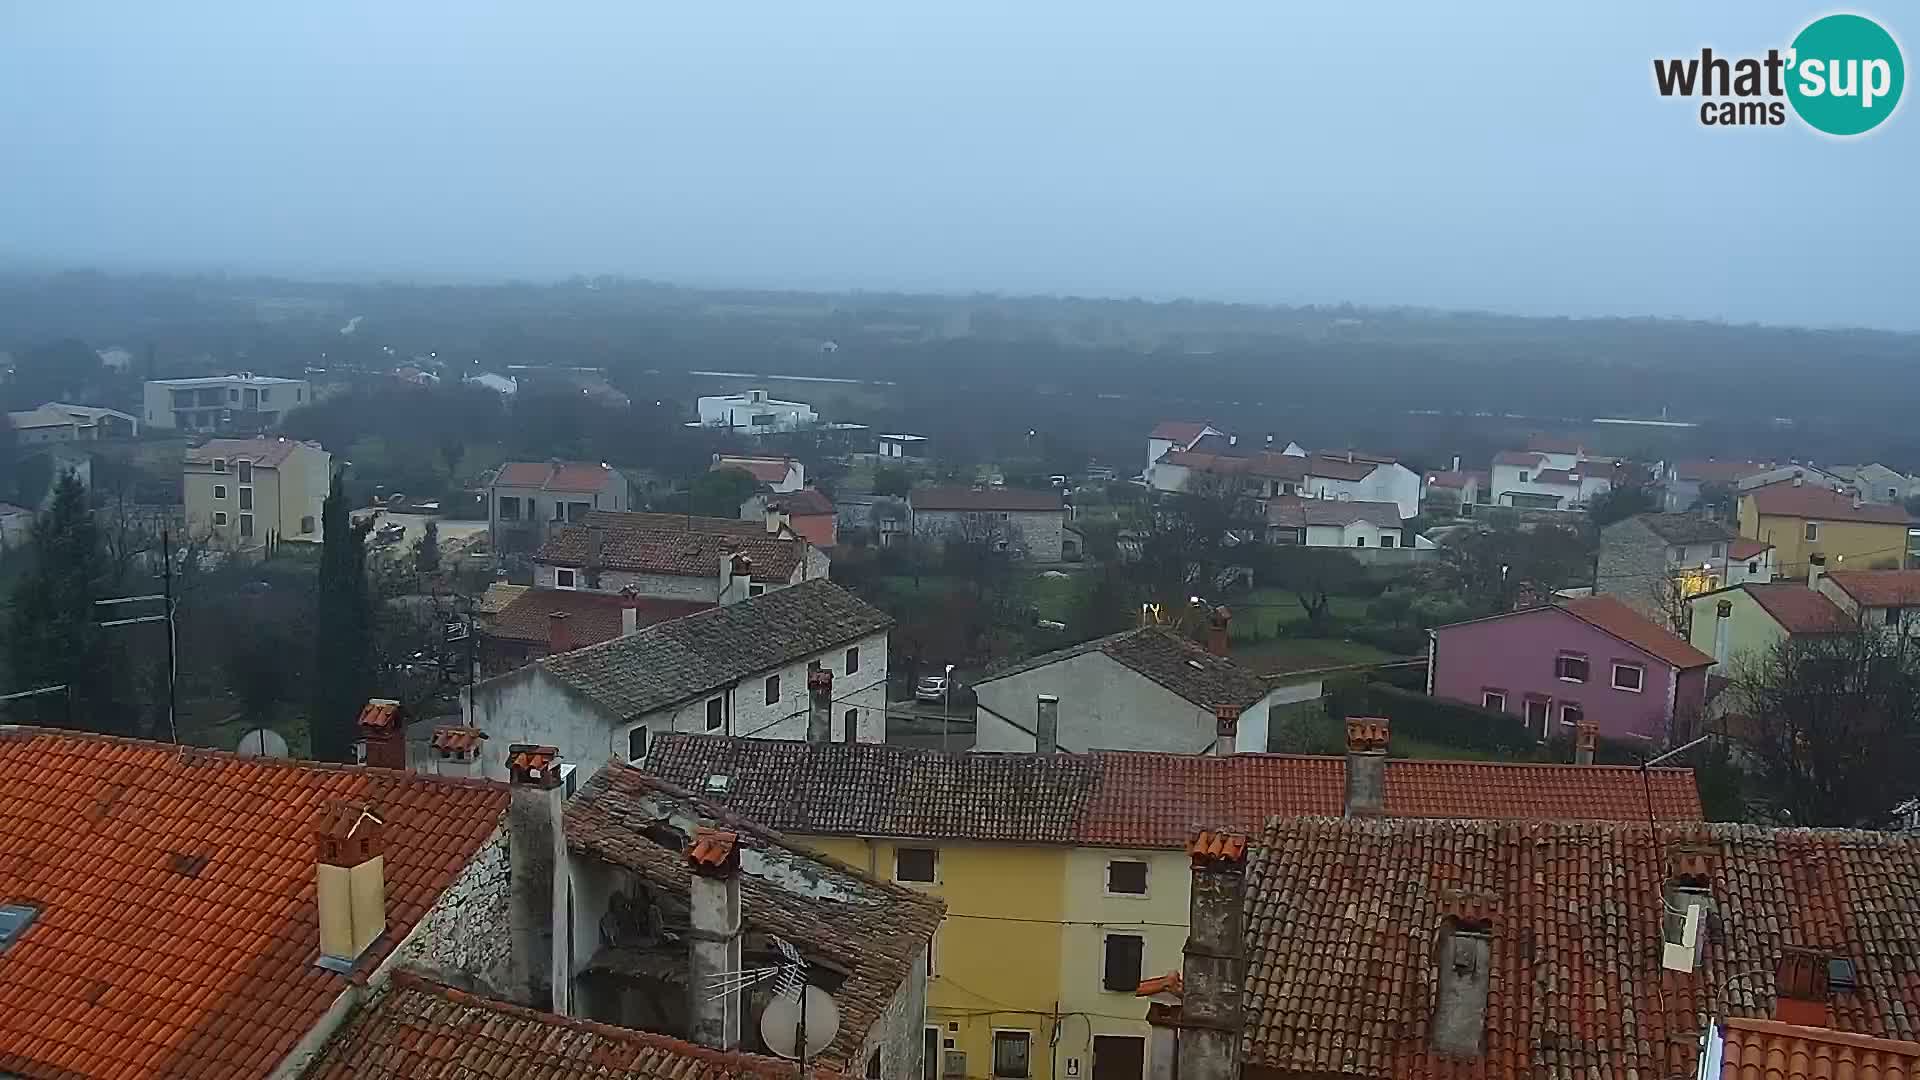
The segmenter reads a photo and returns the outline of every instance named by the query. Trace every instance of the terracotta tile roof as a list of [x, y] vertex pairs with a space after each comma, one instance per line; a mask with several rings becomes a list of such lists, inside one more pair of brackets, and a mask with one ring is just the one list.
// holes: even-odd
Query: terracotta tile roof
[[919, 511], [987, 511], [1032, 512], [1062, 511], [1064, 506], [1061, 494], [1054, 490], [1035, 490], [1003, 487], [975, 489], [963, 487], [927, 487], [910, 490], [908, 501], [911, 509]]
[[1826, 577], [1863, 607], [1896, 607], [1920, 605], [1920, 570], [1835, 570], [1827, 573]]
[[194, 463], [210, 463], [217, 459], [234, 460], [245, 459], [260, 467], [276, 468], [291, 456], [296, 447], [305, 446], [310, 449], [319, 450], [318, 444], [304, 443], [283, 437], [269, 438], [262, 437], [245, 439], [212, 439], [199, 446], [188, 448], [184, 460]]
[[[1769, 829], [1739, 825], [1667, 826], [1651, 837], [1645, 824], [1277, 818], [1264, 831], [1248, 870], [1246, 1010], [1243, 1062], [1279, 1075], [1346, 1075], [1406, 1078], [1660, 1077], [1693, 1075], [1703, 1017], [1768, 1015], [1774, 999], [1774, 966], [1784, 948], [1806, 946], [1849, 956], [1859, 968], [1858, 989], [1832, 997], [1834, 1027], [1882, 1038], [1912, 1040], [1920, 1023], [1920, 978], [1914, 974], [1920, 919], [1920, 838], [1887, 833]], [[1491, 955], [1482, 1059], [1465, 1061], [1431, 1051], [1436, 936], [1448, 915], [1475, 911], [1490, 922]], [[1682, 862], [1705, 876], [1715, 915], [1695, 973], [1667, 972], [1659, 966], [1666, 884]]]
[[1343, 527], [1358, 522], [1365, 522], [1381, 528], [1398, 529], [1403, 523], [1398, 504], [1390, 502], [1305, 498], [1298, 496], [1278, 496], [1267, 501], [1267, 524], [1280, 527], [1327, 526]]
[[714, 774], [730, 777], [724, 803], [740, 814], [784, 832], [802, 835], [871, 835], [1012, 842], [1068, 843], [1098, 780], [1098, 761], [1087, 756], [940, 752], [883, 744], [826, 744], [667, 733], [656, 738], [649, 749], [647, 769], [672, 784], [699, 791]]
[[1653, 656], [1677, 667], [1688, 668], [1713, 664], [1713, 658], [1642, 616], [1612, 595], [1603, 595], [1568, 600], [1559, 606], [1575, 617]]
[[792, 464], [791, 458], [777, 458], [735, 456], [721, 456], [710, 465], [710, 472], [731, 469], [746, 472], [759, 484], [776, 484], [787, 480]]
[[495, 487], [532, 487], [547, 491], [572, 492], [597, 492], [605, 489], [610, 482], [612, 470], [600, 463], [582, 462], [508, 462], [501, 466], [494, 481]]
[[1752, 499], [1759, 514], [1810, 519], [1818, 521], [1842, 521], [1863, 523], [1909, 525], [1913, 520], [1901, 505], [1863, 502], [1856, 508], [1853, 497], [1810, 483], [1797, 486], [1786, 480], [1747, 490], [1741, 497]]
[[[28, 728], [0, 728], [0, 902], [29, 902], [39, 909], [31, 928], [0, 955], [0, 1072], [33, 1077], [255, 1077], [266, 1075], [352, 982], [365, 981], [502, 823], [509, 796], [505, 785], [380, 770], [292, 762], [132, 740]], [[316, 966], [320, 934], [315, 909], [315, 830], [328, 806], [344, 800], [372, 808], [383, 818], [388, 930], [360, 959], [350, 978]]]
[[1129, 630], [1040, 655], [994, 671], [978, 682], [983, 684], [1096, 651], [1206, 710], [1218, 705], [1250, 706], [1265, 696], [1269, 689], [1260, 676], [1227, 657], [1215, 656], [1177, 632], [1163, 627], [1151, 627]]
[[[576, 648], [618, 638], [623, 630], [623, 602], [622, 595], [569, 589], [530, 588], [507, 604], [493, 619], [486, 632], [489, 637], [523, 642], [544, 643], [550, 639], [550, 616], [556, 611], [568, 614], [567, 629]], [[638, 596], [632, 600], [638, 612], [638, 626], [643, 627], [703, 611], [716, 606], [702, 601], [680, 601]]]
[[1907, 1080], [1920, 1076], [1920, 1043], [1874, 1038], [1830, 1029], [1735, 1017], [1720, 1024], [1722, 1039], [1722, 1067], [1719, 1080]]
[[403, 729], [405, 720], [405, 711], [397, 700], [375, 698], [368, 701], [357, 718], [357, 726], [363, 732], [397, 732]]
[[1749, 560], [1757, 557], [1772, 549], [1774, 545], [1756, 540], [1741, 538], [1737, 538], [1731, 542], [1728, 549], [1729, 557], [1735, 560]]
[[1162, 994], [1181, 995], [1183, 991], [1183, 974], [1180, 970], [1140, 981], [1136, 991], [1137, 997], [1146, 997]]
[[1495, 454], [1492, 460], [1494, 465], [1503, 465], [1525, 467], [1535, 466], [1546, 460], [1538, 454], [1523, 451], [1503, 450]]
[[835, 505], [824, 493], [813, 487], [806, 487], [794, 492], [773, 495], [768, 500], [768, 505], [773, 508], [783, 510], [795, 516], [805, 515], [835, 514]]
[[1194, 833], [1186, 848], [1194, 865], [1217, 863], [1230, 864], [1244, 862], [1247, 849], [1247, 837], [1242, 833], [1201, 830]]
[[742, 552], [751, 559], [756, 580], [789, 580], [801, 563], [809, 546], [803, 538], [767, 534], [763, 522], [695, 517], [690, 520], [681, 515], [593, 512], [581, 523], [560, 528], [540, 547], [533, 560], [539, 563], [577, 568], [586, 566], [590, 556], [593, 528], [602, 529], [601, 566], [620, 571], [717, 578], [723, 553]]
[[1184, 447], [1190, 444], [1211, 428], [1210, 424], [1203, 422], [1171, 421], [1162, 421], [1155, 426], [1148, 436], [1152, 439], [1167, 440]]
[[488, 738], [485, 733], [474, 728], [459, 726], [440, 726], [432, 731], [429, 744], [431, 749], [447, 753], [462, 753], [480, 750], [480, 744]]
[[[867, 876], [856, 868], [796, 844], [717, 803], [705, 800], [616, 761], [603, 768], [567, 805], [564, 825], [569, 848], [628, 868], [668, 895], [687, 896], [692, 873], [686, 854], [656, 841], [663, 820], [690, 819], [731, 831], [739, 848], [761, 853], [761, 860], [741, 860], [742, 921], [747, 930], [779, 934], [806, 954], [828, 958], [850, 973], [834, 996], [841, 1010], [841, 1028], [820, 1058], [824, 1066], [845, 1068], [854, 1064], [859, 1049], [914, 966], [944, 916], [945, 902], [927, 894]], [[793, 877], [809, 880], [811, 886], [798, 890], [776, 872], [756, 873], [754, 868], [776, 855], [796, 862]]]
[[1845, 632], [1853, 628], [1854, 623], [1830, 598], [1798, 581], [1751, 583], [1740, 586], [1789, 634], [1813, 634]]
[[[1257, 831], [1270, 816], [1337, 815], [1344, 809], [1345, 756], [1238, 754], [1228, 757], [1116, 751], [1094, 754], [1101, 774], [1075, 832], [1080, 841], [1103, 846], [1177, 848], [1198, 828]], [[1386, 815], [1397, 817], [1646, 821], [1647, 796], [1637, 767], [1392, 759], [1386, 764]], [[1704, 816], [1690, 768], [1652, 769], [1649, 776], [1655, 813], [1660, 820], [1698, 820]]]
[[513, 585], [494, 581], [487, 586], [475, 608], [475, 613], [481, 615], [497, 614], [516, 598], [529, 590], [530, 586]]
[[1670, 544], [1693, 544], [1734, 541], [1736, 532], [1726, 525], [1698, 514], [1686, 513], [1648, 513], [1634, 516], [1628, 520], [1641, 525]]
[[[711, 775], [728, 776], [727, 806], [759, 822], [798, 835], [855, 835], [1183, 849], [1197, 829], [1254, 831], [1275, 815], [1339, 814], [1344, 802], [1345, 757], [1245, 754], [1226, 756], [1130, 752], [1083, 754], [955, 754], [876, 744], [830, 744], [671, 734], [655, 738], [646, 767], [670, 783], [701, 791]], [[1559, 818], [1646, 821], [1648, 797], [1637, 768], [1395, 759], [1386, 768], [1386, 813], [1403, 817]], [[1691, 770], [1657, 768], [1649, 771], [1655, 814], [1662, 820], [1697, 820], [1703, 815]]]
[[1346, 454], [1316, 453], [1308, 456], [1308, 475], [1347, 481], [1358, 481], [1370, 475], [1382, 464], [1390, 464], [1394, 459], [1355, 454], [1350, 462]]
[[[304, 1080], [746, 1080], [785, 1080], [798, 1074], [794, 1063], [771, 1057], [714, 1050], [671, 1037], [546, 1013], [451, 988], [408, 970], [395, 971], [388, 987], [360, 1007], [303, 1074]], [[823, 1078], [839, 1075], [823, 1068], [814, 1075]]]
[[814, 579], [735, 603], [649, 626], [639, 632], [539, 660], [528, 669], [498, 677], [510, 680], [535, 667], [620, 718], [630, 718], [697, 697], [758, 673], [776, 669], [889, 628], [894, 619], [826, 579]]

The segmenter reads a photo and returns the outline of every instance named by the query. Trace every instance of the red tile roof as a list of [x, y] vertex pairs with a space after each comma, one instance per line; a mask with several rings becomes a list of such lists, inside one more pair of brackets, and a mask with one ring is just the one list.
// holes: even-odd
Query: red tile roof
[[480, 749], [480, 744], [488, 738], [485, 733], [474, 728], [459, 726], [441, 726], [433, 729], [430, 739], [430, 749], [449, 753], [468, 752]]
[[1920, 1075], [1920, 1043], [1875, 1038], [1841, 1031], [1764, 1020], [1733, 1018], [1720, 1024], [1723, 1041], [1720, 1080], [1909, 1080]]
[[1161, 457], [1161, 462], [1216, 475], [1246, 475], [1264, 478], [1299, 481], [1307, 476], [1308, 458], [1298, 455], [1289, 455], [1274, 451], [1264, 451], [1248, 456], [1230, 456], [1191, 451], [1172, 450]]
[[767, 534], [763, 521], [750, 522], [694, 517], [690, 529], [687, 517], [668, 514], [592, 512], [582, 524], [568, 525], [556, 531], [535, 554], [535, 562], [558, 566], [585, 567], [590, 556], [593, 528], [604, 529], [601, 551], [602, 566], [607, 569], [695, 577], [718, 577], [722, 552], [742, 552], [752, 560], [754, 579], [787, 581], [799, 566], [809, 545], [804, 539]]
[[550, 491], [575, 492], [597, 492], [605, 489], [610, 482], [612, 470], [603, 464], [582, 462], [511, 462], [501, 465], [494, 482], [495, 486], [532, 487]]
[[731, 469], [746, 472], [757, 482], [763, 484], [779, 484], [788, 478], [793, 461], [788, 458], [779, 458], [736, 456], [721, 456], [710, 465], [710, 472]]
[[1564, 610], [1585, 622], [1653, 656], [1677, 667], [1686, 668], [1711, 665], [1714, 659], [1647, 619], [1610, 594], [1569, 600], [1561, 605]]
[[391, 699], [374, 698], [369, 700], [360, 713], [357, 722], [358, 729], [363, 732], [381, 732], [390, 733], [399, 731], [404, 725], [404, 710], [398, 701]]
[[1827, 573], [1826, 578], [1863, 607], [1898, 607], [1920, 605], [1920, 569], [1912, 570], [1835, 570]]
[[[303, 1074], [304, 1080], [747, 1080], [787, 1080], [798, 1075], [795, 1063], [770, 1057], [711, 1049], [667, 1036], [541, 1012], [448, 987], [404, 969], [393, 974], [390, 986], [358, 1009]], [[841, 1075], [826, 1069], [813, 1069], [820, 1080]]]
[[1298, 496], [1276, 496], [1267, 501], [1267, 525], [1282, 527], [1323, 526], [1343, 527], [1358, 522], [1365, 522], [1384, 529], [1399, 529], [1403, 523], [1398, 504], [1391, 502], [1306, 498]]
[[1218, 863], [1238, 863], [1244, 861], [1247, 848], [1247, 839], [1244, 834], [1204, 830], [1195, 832], [1187, 845], [1187, 850], [1195, 866]]
[[689, 854], [689, 861], [700, 866], [717, 867], [725, 865], [734, 853], [739, 838], [736, 833], [715, 829], [701, 828], [696, 831]]
[[1495, 465], [1502, 465], [1528, 467], [1537, 465], [1545, 460], [1540, 455], [1523, 451], [1504, 450], [1495, 454], [1492, 460]]
[[1772, 549], [1774, 545], [1751, 539], [1741, 538], [1729, 542], [1729, 557], [1737, 561], [1753, 559]]
[[1183, 972], [1177, 971], [1142, 980], [1137, 987], [1136, 996], [1145, 997], [1161, 994], [1181, 995], [1183, 991]]
[[199, 446], [186, 450], [185, 460], [194, 463], [209, 463], [219, 458], [231, 461], [245, 459], [260, 467], [277, 468], [300, 446], [320, 450], [318, 443], [303, 443], [283, 437], [270, 438], [261, 437], [245, 439], [212, 439]]
[[1203, 422], [1171, 421], [1161, 421], [1150, 433], [1150, 439], [1155, 439], [1171, 441], [1183, 448], [1191, 444], [1210, 428], [1210, 424]]
[[[492, 620], [485, 633], [497, 639], [543, 644], [549, 640], [551, 615], [556, 612], [566, 613], [568, 633], [575, 648], [614, 639], [623, 633], [623, 606], [626, 600], [622, 595], [569, 589], [532, 588], [513, 599]], [[638, 613], [637, 624], [642, 627], [702, 611], [715, 606], [708, 602], [667, 600], [638, 596], [632, 601]]]
[[1801, 518], [1819, 521], [1843, 521], [1876, 524], [1912, 525], [1911, 516], [1900, 505], [1863, 502], [1855, 507], [1855, 497], [1809, 483], [1798, 486], [1784, 480], [1746, 491], [1742, 497], [1752, 499], [1759, 514]]
[[1749, 583], [1741, 586], [1788, 634], [1840, 633], [1852, 629], [1854, 623], [1830, 598], [1798, 581], [1765, 583]]
[[836, 513], [834, 503], [824, 493], [813, 487], [807, 487], [793, 492], [774, 495], [768, 499], [768, 505], [773, 508], [783, 510], [794, 516], [830, 514]]
[[[268, 759], [133, 740], [29, 728], [0, 728], [0, 901], [31, 903], [39, 912], [28, 931], [0, 953], [0, 1072], [33, 1077], [256, 1077], [266, 1075], [353, 982], [360, 982], [401, 941], [501, 824], [509, 799], [505, 785], [389, 771]], [[346, 977], [315, 966], [320, 939], [315, 904], [315, 830], [328, 806], [345, 800], [372, 808], [383, 818], [388, 928]]]
[[[1920, 927], [1920, 838], [1887, 833], [1701, 825], [1662, 827], [1655, 836], [1642, 824], [1292, 818], [1269, 823], [1248, 869], [1246, 1003], [1242, 1061], [1263, 1075], [1394, 1077], [1403, 1080], [1693, 1076], [1703, 1017], [1768, 1015], [1775, 997], [1775, 964], [1786, 947], [1813, 947], [1850, 957], [1858, 967], [1858, 990], [1832, 996], [1833, 1027], [1881, 1038], [1911, 1040], [1920, 1032], [1920, 983], [1912, 962]], [[1482, 1057], [1463, 1061], [1431, 1050], [1439, 936], [1449, 917], [1468, 907], [1487, 919], [1490, 949]], [[1705, 877], [1715, 913], [1694, 974], [1664, 971], [1659, 960], [1666, 906], [1663, 888], [1686, 865]]]
[[1372, 474], [1380, 465], [1393, 463], [1393, 459], [1367, 455], [1320, 453], [1316, 452], [1308, 456], [1307, 475], [1345, 481], [1358, 481]]
[[1059, 491], [995, 487], [974, 489], [962, 487], [928, 487], [913, 489], [909, 494], [910, 509], [921, 511], [990, 511], [1033, 512], [1062, 511], [1064, 504]]

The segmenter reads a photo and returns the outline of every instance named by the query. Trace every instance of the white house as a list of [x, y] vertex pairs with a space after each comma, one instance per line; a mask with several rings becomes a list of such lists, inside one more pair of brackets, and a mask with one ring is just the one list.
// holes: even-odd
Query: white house
[[924, 457], [928, 440], [926, 436], [911, 434], [897, 433], [895, 434], [879, 434], [878, 439], [877, 454], [881, 459], [894, 460]]
[[1353, 549], [1385, 549], [1418, 547], [1420, 538], [1406, 531], [1397, 503], [1348, 500], [1284, 496], [1268, 500], [1266, 514], [1268, 543]]
[[312, 402], [312, 385], [305, 380], [262, 376], [246, 372], [218, 376], [148, 381], [144, 385], [142, 418], [151, 430], [215, 430], [227, 426], [250, 427], [272, 427], [287, 413]]
[[1389, 457], [1361, 454], [1350, 450], [1337, 453], [1316, 452], [1307, 456], [1307, 470], [1302, 492], [1315, 498], [1387, 502], [1396, 504], [1403, 519], [1418, 515], [1424, 489], [1422, 476]]
[[1169, 450], [1190, 451], [1205, 435], [1225, 436], [1227, 433], [1205, 422], [1173, 421], [1161, 421], [1149, 434], [1146, 464], [1143, 473], [1151, 485], [1156, 465]]
[[1730, 586], [1753, 582], [1772, 582], [1775, 574], [1775, 549], [1772, 544], [1745, 538], [1737, 538], [1728, 545], [1727, 581]]
[[765, 389], [753, 389], [744, 394], [703, 396], [698, 399], [699, 426], [719, 427], [750, 434], [797, 430], [815, 425], [819, 419], [813, 408], [805, 403], [771, 398]]
[[1493, 458], [1491, 477], [1491, 503], [1501, 506], [1567, 510], [1583, 506], [1599, 495], [1611, 489], [1618, 462], [1601, 459], [1577, 459], [1571, 468], [1557, 468], [1550, 464], [1554, 457], [1534, 451], [1502, 451]]
[[709, 471], [733, 469], [748, 473], [757, 484], [772, 492], [784, 494], [798, 491], [806, 486], [804, 464], [795, 458], [745, 455], [727, 455], [715, 454]]
[[481, 682], [462, 694], [465, 722], [501, 744], [527, 743], [559, 747], [562, 757], [590, 774], [610, 758], [641, 760], [649, 737], [667, 732], [710, 733], [776, 739], [807, 738], [810, 706], [806, 675], [816, 669], [833, 673], [832, 741], [885, 741], [888, 631], [894, 619], [823, 578], [646, 627], [609, 641], [545, 657], [522, 668]]

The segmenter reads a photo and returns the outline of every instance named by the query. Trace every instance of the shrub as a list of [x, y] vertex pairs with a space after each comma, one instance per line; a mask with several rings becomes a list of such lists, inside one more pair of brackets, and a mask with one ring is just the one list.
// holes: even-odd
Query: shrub
[[1358, 685], [1337, 685], [1329, 679], [1326, 700], [1329, 714], [1344, 719], [1350, 715], [1387, 717], [1393, 732], [1431, 742], [1507, 755], [1531, 755], [1537, 750], [1537, 740], [1514, 716], [1369, 680], [1360, 681]]

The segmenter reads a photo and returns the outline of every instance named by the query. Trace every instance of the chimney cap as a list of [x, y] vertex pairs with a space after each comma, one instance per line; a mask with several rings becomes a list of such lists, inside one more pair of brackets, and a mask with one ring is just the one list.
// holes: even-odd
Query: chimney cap
[[740, 864], [737, 833], [702, 826], [697, 828], [687, 854], [688, 864], [694, 873], [704, 876], [726, 876], [738, 871]]
[[1349, 717], [1346, 722], [1347, 750], [1351, 753], [1386, 753], [1389, 744], [1390, 724], [1388, 718], [1372, 717]]
[[430, 748], [441, 753], [467, 753], [479, 749], [479, 743], [488, 739], [487, 733], [474, 728], [455, 725], [434, 727], [430, 740]]
[[560, 753], [557, 747], [531, 744], [511, 744], [508, 750], [507, 762], [511, 785], [541, 788], [553, 788], [558, 786], [561, 779], [558, 764]]
[[405, 711], [397, 700], [382, 698], [370, 698], [360, 713], [357, 723], [363, 734], [370, 737], [385, 737], [396, 733], [404, 727]]
[[345, 867], [357, 866], [380, 854], [380, 842], [384, 821], [369, 802], [336, 798], [325, 805], [315, 826], [315, 837], [318, 861], [325, 865]]
[[1599, 726], [1597, 720], [1584, 718], [1576, 723], [1575, 734], [1576, 745], [1588, 749], [1594, 748], [1597, 744]]
[[1195, 833], [1188, 845], [1188, 851], [1194, 868], [1213, 867], [1232, 868], [1244, 865], [1248, 838], [1241, 834], [1207, 830], [1202, 830]]

